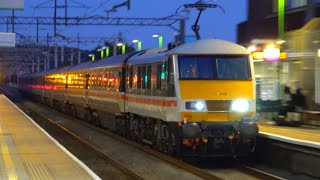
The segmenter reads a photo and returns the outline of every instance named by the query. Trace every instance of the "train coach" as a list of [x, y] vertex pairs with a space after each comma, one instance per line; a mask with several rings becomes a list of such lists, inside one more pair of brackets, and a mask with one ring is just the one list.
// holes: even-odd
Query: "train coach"
[[246, 155], [254, 150], [256, 137], [258, 133], [258, 128], [255, 113], [255, 87], [252, 62], [246, 49], [234, 43], [217, 39], [206, 39], [166, 49], [151, 49], [130, 54], [110, 57], [94, 62], [88, 62], [73, 66], [64, 67], [47, 72], [21, 76], [19, 80], [19, 89], [32, 93], [37, 98], [54, 108], [83, 119], [98, 126], [110, 129], [122, 135], [139, 142], [149, 144], [154, 148], [169, 154], [178, 154], [184, 156], [225, 156]]

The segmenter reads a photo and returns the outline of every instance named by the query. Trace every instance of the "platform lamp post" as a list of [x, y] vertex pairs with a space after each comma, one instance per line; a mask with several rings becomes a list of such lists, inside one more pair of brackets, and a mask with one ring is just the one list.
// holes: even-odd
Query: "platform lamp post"
[[162, 36], [158, 34], [155, 34], [151, 36], [154, 38], [158, 38], [159, 49], [160, 48], [164, 47], [163, 46], [163, 37]]
[[108, 46], [104, 46], [101, 48], [104, 52], [105, 49], [105, 57], [109, 57], [110, 51], [110, 47]]
[[90, 54], [87, 56], [91, 57], [91, 60], [94, 61], [95, 59], [95, 55], [94, 54]]
[[102, 48], [97, 49], [98, 52], [100, 52], [100, 59], [103, 59], [104, 54], [104, 50], [103, 52]]
[[278, 0], [278, 37], [279, 39], [283, 39], [284, 37], [284, 26], [285, 16], [284, 18], [285, 14], [285, 0]]
[[122, 51], [123, 56], [124, 55], [126, 51], [126, 47], [124, 43], [119, 42], [117, 45], [119, 47], [121, 47]]
[[140, 51], [142, 50], [142, 42], [138, 40], [133, 40], [132, 43], [137, 44], [137, 50]]

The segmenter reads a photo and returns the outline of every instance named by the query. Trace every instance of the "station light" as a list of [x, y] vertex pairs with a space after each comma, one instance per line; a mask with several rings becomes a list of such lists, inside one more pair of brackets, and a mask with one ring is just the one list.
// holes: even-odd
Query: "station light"
[[94, 61], [95, 59], [95, 55], [94, 54], [90, 54], [87, 56], [91, 57], [91, 60]]
[[266, 61], [276, 61], [280, 59], [280, 49], [274, 46], [276, 45], [272, 44], [271, 45], [267, 45], [265, 49], [263, 51], [263, 56]]
[[99, 52], [100, 52], [101, 58], [101, 60], [104, 56], [104, 52], [102, 48], [96, 50]]
[[286, 42], [284, 41], [286, 40], [279, 40], [275, 42], [277, 43], [276, 44], [280, 45]]
[[116, 44], [118, 45], [116, 46], [121, 47], [122, 51], [122, 54], [125, 54], [126, 51], [126, 47], [124, 43], [120, 42]]
[[105, 50], [106, 57], [109, 57], [109, 53], [110, 49], [109, 46], [104, 46], [103, 45], [102, 50]]
[[162, 36], [158, 34], [155, 34], [151, 36], [154, 38], [158, 38], [159, 49], [160, 48], [164, 47], [163, 46], [163, 37]]
[[254, 52], [256, 50], [256, 46], [252, 45], [253, 46], [249, 46], [247, 49], [250, 53]]
[[139, 40], [136, 39], [131, 42], [137, 44], [137, 47], [138, 51], [141, 51], [142, 47], [142, 42]]

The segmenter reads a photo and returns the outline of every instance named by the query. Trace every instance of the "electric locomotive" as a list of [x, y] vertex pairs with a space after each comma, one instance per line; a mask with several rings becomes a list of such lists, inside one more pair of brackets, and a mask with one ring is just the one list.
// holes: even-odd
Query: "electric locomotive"
[[[234, 43], [216, 39], [206, 39], [166, 49], [159, 49], [147, 50], [131, 54], [111, 57], [95, 62], [90, 62], [49, 72], [42, 75], [43, 85], [33, 84], [21, 87], [39, 88], [44, 92], [38, 96], [52, 106], [73, 115], [84, 119], [96, 125], [111, 129], [122, 135], [142, 143], [150, 144], [154, 148], [169, 154], [176, 153], [183, 156], [229, 156], [247, 154], [253, 151], [255, 146], [255, 139], [258, 133], [258, 128], [255, 115], [255, 87], [252, 62], [246, 49]], [[26, 75], [18, 82], [25, 83]]]

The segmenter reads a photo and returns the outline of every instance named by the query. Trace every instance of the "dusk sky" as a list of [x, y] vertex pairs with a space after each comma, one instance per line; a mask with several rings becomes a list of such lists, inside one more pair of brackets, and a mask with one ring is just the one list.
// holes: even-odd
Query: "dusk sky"
[[[208, 9], [203, 12], [199, 22], [201, 38], [216, 38], [228, 40], [236, 42], [236, 31], [238, 23], [247, 19], [247, 0], [207, 0], [206, 3], [215, 3], [221, 6], [225, 9], [225, 14], [219, 9]], [[68, 26], [70, 27], [58, 26], [58, 33], [67, 36], [77, 36], [78, 32], [80, 36], [107, 37], [115, 37], [121, 31], [123, 36], [129, 43], [134, 39], [142, 40], [142, 49], [157, 47], [157, 40], [151, 35], [157, 33], [162, 35], [164, 40], [164, 46], [168, 43], [173, 41], [173, 37], [175, 33], [170, 27], [160, 27], [114, 26]], [[117, 12], [111, 13], [109, 17], [155, 17], [159, 18], [174, 14], [179, 7], [184, 4], [197, 2], [193, 0], [131, 0], [131, 10], [128, 11], [126, 7], [119, 8]], [[92, 15], [107, 16], [104, 10], [109, 10], [113, 6], [123, 2], [126, 0], [68, 0], [68, 4], [71, 6], [77, 5], [78, 2], [89, 7], [87, 8], [70, 8], [68, 12], [68, 17], [94, 16]], [[42, 0], [25, 0], [25, 9], [22, 11], [17, 11], [15, 16], [40, 16], [53, 17], [54, 9], [35, 9], [34, 6], [45, 3], [45, 6], [53, 6], [54, 1]], [[181, 14], [188, 18], [186, 25], [186, 35], [194, 35], [191, 26], [194, 23], [198, 13], [195, 9], [191, 9], [191, 14]], [[36, 26], [16, 26], [16, 32], [25, 35], [36, 36]], [[40, 35], [44, 36], [48, 33], [53, 35], [53, 27], [45, 26], [40, 26]], [[80, 48], [85, 49], [95, 48], [98, 44], [82, 44]], [[1, 10], [0, 16], [6, 16], [11, 15], [11, 11]], [[64, 9], [58, 9], [58, 16], [64, 16]], [[0, 31], [6, 31], [6, 26], [1, 24]], [[58, 5], [64, 5], [64, 0], [58, 0]], [[180, 27], [177, 22], [174, 27]], [[69, 46], [76, 46], [76, 44], [69, 44]]]

